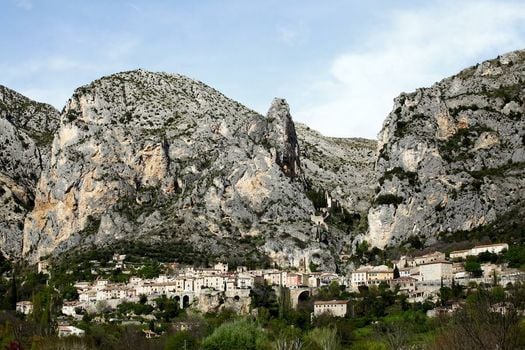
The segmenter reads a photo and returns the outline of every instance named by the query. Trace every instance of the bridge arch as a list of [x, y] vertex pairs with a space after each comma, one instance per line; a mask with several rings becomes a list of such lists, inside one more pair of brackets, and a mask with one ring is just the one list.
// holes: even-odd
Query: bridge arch
[[181, 307], [182, 309], [187, 308], [190, 304], [191, 300], [189, 295], [184, 295], [182, 298], [181, 303]]
[[298, 302], [305, 301], [309, 300], [310, 294], [309, 290], [304, 290], [297, 296]]
[[297, 309], [298, 305], [301, 303], [305, 303], [310, 300], [310, 299], [312, 295], [312, 290], [309, 288], [304, 287], [300, 287], [298, 288], [294, 288], [290, 289], [290, 300], [291, 306], [293, 309]]

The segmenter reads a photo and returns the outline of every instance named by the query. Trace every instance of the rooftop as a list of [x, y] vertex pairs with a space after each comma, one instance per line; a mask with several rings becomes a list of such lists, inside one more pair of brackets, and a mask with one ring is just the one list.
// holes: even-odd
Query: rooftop
[[315, 300], [314, 305], [321, 305], [336, 304], [341, 305], [346, 304], [350, 301], [346, 300], [332, 300], [328, 301], [316, 301]]

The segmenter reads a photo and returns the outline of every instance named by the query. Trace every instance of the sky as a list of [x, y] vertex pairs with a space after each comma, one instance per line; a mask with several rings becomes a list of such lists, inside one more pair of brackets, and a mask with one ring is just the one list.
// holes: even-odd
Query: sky
[[0, 0], [0, 83], [38, 101], [50, 103], [60, 110], [76, 88], [108, 74], [139, 68], [182, 74], [201, 81], [264, 115], [274, 97], [287, 98], [294, 120], [304, 123], [328, 136], [375, 138], [397, 95], [430, 85], [467, 67], [509, 51], [525, 48], [525, 1], [487, 0], [395, 0], [342, 1], [334, 0], [267, 0], [263, 1], [225, 0], [173, 1], [135, 0]]

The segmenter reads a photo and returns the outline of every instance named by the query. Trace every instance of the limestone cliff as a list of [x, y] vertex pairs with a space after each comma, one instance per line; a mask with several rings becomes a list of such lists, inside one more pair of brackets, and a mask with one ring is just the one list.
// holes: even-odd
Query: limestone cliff
[[58, 120], [59, 112], [49, 105], [35, 102], [5, 87], [0, 86], [0, 216], [0, 252], [8, 256], [20, 255], [22, 247], [22, 239], [24, 219], [28, 211], [33, 207], [35, 195], [35, 188], [43, 166], [47, 163], [50, 146], [55, 131], [58, 126]]
[[294, 124], [291, 117], [288, 105], [284, 99], [275, 98], [267, 114], [269, 133], [268, 139], [272, 140], [276, 143], [275, 152], [275, 160], [285, 174], [290, 177], [296, 177], [300, 175], [300, 151]]
[[296, 124], [301, 152], [302, 170], [306, 180], [312, 187], [323, 190], [329, 198], [339, 203], [342, 207], [351, 212], [366, 213], [370, 207], [370, 203], [373, 197], [376, 180], [374, 169], [375, 162], [377, 158], [377, 141], [359, 138], [342, 138], [326, 137], [302, 124]]
[[24, 236], [24, 255], [31, 258], [63, 251], [80, 246], [105, 244], [120, 240], [162, 241], [167, 239], [188, 241], [197, 249], [207, 251], [214, 256], [222, 255], [230, 258], [248, 253], [238, 248], [239, 241], [251, 240], [259, 253], [269, 255], [277, 264], [298, 266], [312, 260], [329, 268], [334, 269], [333, 252], [317, 239], [317, 227], [309, 220], [315, 209], [305, 192], [297, 137], [288, 106], [282, 98], [274, 101], [266, 118], [227, 98], [212, 88], [183, 76], [138, 70], [109, 76], [77, 89], [61, 114], [60, 126], [53, 141], [50, 160], [38, 182], [34, 208], [26, 221]]
[[377, 194], [368, 215], [370, 230], [366, 239], [378, 247], [398, 243], [411, 235], [417, 235], [434, 241], [439, 234], [445, 235], [462, 230], [470, 230], [494, 221], [499, 217], [516, 208], [523, 207], [525, 199], [525, 126], [524, 110], [525, 84], [525, 51], [516, 51], [467, 69], [430, 87], [408, 94], [404, 93], [395, 99], [393, 111], [388, 116], [379, 135], [379, 155], [376, 166], [378, 174]]
[[515, 211], [525, 213], [525, 154], [524, 89], [525, 53], [517, 51], [467, 69], [436, 84], [396, 98], [393, 110], [385, 121], [378, 140], [329, 138], [292, 121], [289, 105], [282, 99], [275, 99], [265, 117], [228, 98], [207, 85], [180, 75], [135, 70], [104, 77], [76, 90], [60, 115], [48, 105], [38, 104], [4, 88], [0, 96], [0, 141], [5, 145], [0, 154], [0, 195], [4, 205], [0, 210], [1, 251], [34, 259], [76, 248], [139, 240], [154, 245], [169, 241], [215, 258], [240, 260], [266, 255], [273, 264], [302, 268], [337, 269], [341, 255], [350, 255], [356, 242], [363, 239], [376, 246], [396, 245], [414, 234], [427, 239], [427, 243], [458, 231], [475, 229]]

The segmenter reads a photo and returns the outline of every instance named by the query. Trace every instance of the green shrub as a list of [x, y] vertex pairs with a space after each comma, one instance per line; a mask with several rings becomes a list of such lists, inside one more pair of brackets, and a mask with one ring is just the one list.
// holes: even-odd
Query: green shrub
[[268, 341], [266, 335], [262, 329], [254, 323], [246, 320], [242, 320], [229, 323], [226, 323], [220, 326], [209, 336], [204, 339], [202, 344], [204, 350], [253, 350], [266, 349]]
[[405, 171], [405, 170], [400, 167], [394, 167], [393, 169], [386, 171], [382, 177], [379, 180], [380, 185], [384, 184], [385, 180], [392, 180], [393, 177], [397, 177], [400, 181], [407, 180], [411, 186], [415, 186], [418, 182], [418, 176], [416, 172]]
[[310, 344], [311, 348], [318, 349], [334, 350], [339, 349], [340, 345], [339, 339], [337, 335], [337, 330], [334, 328], [315, 328], [308, 333], [306, 337], [308, 343]]
[[196, 340], [189, 331], [179, 331], [174, 335], [169, 337], [165, 345], [164, 350], [170, 350], [191, 349], [196, 349], [198, 345]]
[[375, 205], [388, 205], [392, 204], [397, 207], [399, 204], [403, 203], [404, 199], [405, 198], [392, 194], [386, 194], [382, 195], [379, 195], [375, 200]]

